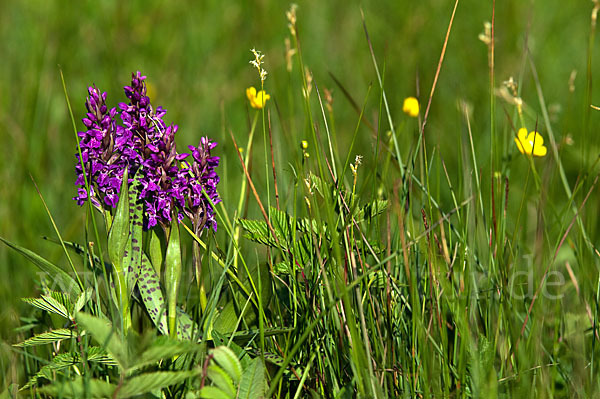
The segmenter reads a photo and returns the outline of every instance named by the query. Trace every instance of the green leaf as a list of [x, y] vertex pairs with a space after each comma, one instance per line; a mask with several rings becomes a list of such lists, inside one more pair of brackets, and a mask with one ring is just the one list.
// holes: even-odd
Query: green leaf
[[324, 196], [326, 186], [323, 182], [320, 177], [317, 176], [311, 172], [309, 172], [309, 179], [310, 183], [314, 186], [321, 196]]
[[191, 317], [180, 308], [178, 306], [177, 311], [177, 335], [178, 339], [188, 340], [192, 339], [192, 332], [198, 332], [198, 328], [196, 323], [191, 319]]
[[219, 314], [216, 318], [214, 322], [213, 329], [217, 331], [222, 334], [232, 333], [236, 327], [238, 319], [238, 317], [235, 310], [234, 301], [232, 300], [225, 305]]
[[151, 263], [155, 270], [158, 275], [160, 275], [163, 262], [163, 249], [162, 242], [155, 229], [150, 229], [150, 238], [148, 248], [148, 255]]
[[369, 218], [367, 219], [373, 218], [385, 211], [389, 205], [389, 200], [374, 200], [366, 205], [361, 209], [357, 211], [354, 217], [357, 222], [363, 221], [364, 219]]
[[184, 354], [196, 352], [201, 350], [201, 346], [194, 343], [172, 339], [166, 336], [162, 336], [155, 339], [150, 346], [145, 350], [142, 353], [137, 359], [135, 364], [131, 369], [138, 369], [159, 362], [160, 360], [167, 359]]
[[279, 239], [281, 245], [281, 240], [287, 241], [291, 236], [291, 226], [293, 222], [293, 218], [286, 213], [271, 206], [270, 211], [270, 220], [273, 228]]
[[277, 247], [277, 244], [269, 232], [266, 222], [262, 221], [243, 219], [239, 219], [238, 221], [243, 229], [246, 231], [245, 237], [250, 240], [261, 244], [266, 245], [273, 247]]
[[239, 346], [235, 341], [229, 342], [229, 337], [225, 336], [217, 331], [213, 329], [213, 342], [215, 346], [226, 346], [231, 349], [240, 362], [242, 369], [246, 368], [249, 364], [251, 360], [248, 355], [246, 350]]
[[[278, 366], [282, 366], [284, 362], [285, 359], [279, 355], [273, 353], [267, 352], [263, 352], [263, 356], [265, 360], [266, 361], [270, 363], [274, 364]], [[256, 357], [260, 357], [260, 351], [256, 349], [249, 347], [245, 349], [249, 355], [252, 354], [256, 356]]]
[[[81, 365], [81, 355], [77, 352], [73, 352], [71, 353], [66, 353], [55, 356], [50, 363], [41, 368], [21, 389], [23, 390], [35, 385], [40, 378], [44, 378], [51, 381], [56, 379], [56, 373], [69, 368], [75, 365]], [[87, 348], [87, 361], [114, 366], [116, 363], [113, 358], [109, 356], [103, 348], [94, 346]]]
[[292, 272], [292, 270], [289, 263], [284, 261], [285, 262], [280, 262], [274, 265], [274, 273], [278, 275], [290, 275]]
[[76, 316], [77, 323], [81, 325], [94, 339], [104, 347], [107, 351], [117, 362], [122, 369], [127, 369], [128, 365], [128, 354], [126, 346], [121, 340], [119, 336], [119, 332], [108, 322], [99, 318], [83, 313], [78, 313]]
[[248, 368], [244, 372], [239, 385], [237, 398], [242, 399], [255, 399], [264, 398], [266, 385], [265, 376], [265, 368], [261, 359], [257, 356], [252, 362]]
[[289, 246], [289, 242], [291, 235], [291, 227], [293, 222], [292, 218], [284, 212], [272, 207], [270, 209], [270, 221], [276, 236], [277, 236], [277, 241], [272, 235], [268, 228], [267, 224], [263, 221], [243, 219], [238, 219], [241, 226], [246, 232], [245, 237], [252, 241], [280, 249], [285, 252]]
[[108, 238], [108, 252], [111, 262], [116, 266], [118, 271], [122, 271], [123, 265], [123, 259], [129, 240], [129, 221], [130, 217], [129, 212], [129, 195], [123, 195], [123, 193], [128, 193], [128, 172], [126, 168], [122, 180], [121, 193], [114, 218], [110, 227]]
[[0, 395], [0, 399], [13, 399], [19, 397], [17, 396], [18, 388], [18, 384], [14, 383], [9, 385], [5, 388], [5, 389]]
[[39, 392], [46, 394], [52, 397], [71, 398], [108, 398], [112, 396], [117, 386], [99, 379], [94, 379], [78, 377], [71, 381], [59, 381], [47, 386], [38, 389]]
[[48, 312], [57, 314], [70, 320], [71, 316], [67, 308], [61, 303], [54, 298], [50, 296], [43, 295], [39, 298], [22, 298], [23, 301], [31, 305]]
[[74, 306], [69, 295], [63, 292], [51, 291], [50, 290], [49, 295], [49, 296], [56, 300], [59, 303], [64, 306], [65, 309], [67, 309], [68, 314], [72, 315], [73, 314]]
[[57, 342], [65, 339], [69, 339], [75, 336], [71, 330], [67, 329], [57, 329], [38, 334], [20, 343], [13, 345], [19, 347], [25, 347], [34, 346]]
[[191, 377], [198, 375], [198, 371], [181, 371], [177, 372], [155, 372], [143, 374], [129, 379], [122, 387], [119, 391], [118, 396], [119, 398], [123, 398], [140, 395], [150, 392], [157, 389], [161, 389], [168, 386], [180, 383]]
[[124, 253], [123, 266], [124, 271], [127, 276], [129, 291], [130, 296], [140, 273], [142, 258], [143, 210], [143, 203], [138, 200], [139, 184], [139, 179], [140, 173], [137, 173], [132, 184], [129, 188], [128, 195], [129, 199], [128, 203], [129, 207], [130, 224], [129, 228], [130, 232], [130, 239], [128, 245], [128, 253]]
[[66, 272], [64, 270], [33, 252], [17, 245], [1, 237], [0, 236], [0, 241], [19, 253], [29, 260], [41, 270], [49, 275], [52, 279], [54, 283], [58, 284], [62, 292], [73, 292], [77, 294], [81, 293], [81, 289], [74, 279]]
[[368, 285], [369, 288], [373, 288], [382, 289], [386, 287], [386, 277], [384, 272], [380, 270], [378, 270], [378, 271], [370, 273]]
[[[77, 243], [68, 241], [63, 241], [64, 245], [69, 249], [73, 251], [83, 259], [85, 258], [86, 265], [97, 274], [102, 274], [103, 272], [100, 259], [97, 255], [92, 255], [93, 265], [89, 263], [90, 253], [83, 246]], [[60, 241], [44, 236], [43, 239], [55, 244], [61, 245]], [[107, 273], [111, 273], [113, 265], [109, 262], [105, 262], [105, 266]]]
[[214, 360], [232, 379], [234, 383], [238, 383], [242, 375], [242, 368], [239, 360], [232, 350], [225, 346], [220, 346], [210, 351], [212, 355]]
[[228, 399], [236, 397], [234, 396], [230, 396], [226, 393], [218, 388], [213, 386], [204, 386], [199, 392], [200, 398], [207, 399]]
[[297, 230], [305, 233], [309, 233], [313, 232], [317, 235], [322, 235], [326, 234], [326, 228], [323, 223], [320, 227], [316, 220], [312, 219], [310, 220], [306, 218], [302, 218], [297, 221]]
[[168, 335], [166, 308], [164, 299], [160, 284], [159, 278], [146, 255], [142, 253], [142, 260], [140, 274], [138, 278], [138, 287], [145, 307], [151, 319], [163, 335]]
[[179, 233], [179, 224], [175, 216], [171, 224], [170, 232], [165, 259], [165, 280], [170, 337], [177, 338], [177, 297], [181, 281], [182, 262], [181, 261], [181, 251]]
[[235, 398], [236, 393], [236, 389], [233, 383], [232, 377], [225, 372], [222, 368], [212, 363], [207, 370], [207, 375], [213, 384], [221, 390], [226, 394], [228, 398]]
[[91, 298], [93, 293], [93, 291], [90, 287], [80, 294], [73, 308], [73, 312], [75, 313], [80, 311]]

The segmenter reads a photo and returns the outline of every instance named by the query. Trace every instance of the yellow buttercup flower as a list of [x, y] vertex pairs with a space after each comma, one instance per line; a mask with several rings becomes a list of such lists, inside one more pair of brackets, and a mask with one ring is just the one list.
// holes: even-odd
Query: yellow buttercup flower
[[521, 153], [541, 157], [545, 156], [547, 152], [547, 148], [543, 144], [544, 142], [542, 136], [537, 132], [533, 131], [528, 134], [526, 128], [521, 128], [518, 132], [517, 137], [515, 141], [519, 150]]
[[418, 100], [414, 97], [408, 97], [404, 99], [403, 108], [403, 112], [412, 117], [418, 117], [420, 108]]
[[246, 94], [251, 106], [256, 109], [260, 109], [264, 107], [266, 103], [266, 101], [270, 99], [270, 95], [263, 90], [258, 91], [258, 93], [254, 87], [250, 87], [246, 89]]

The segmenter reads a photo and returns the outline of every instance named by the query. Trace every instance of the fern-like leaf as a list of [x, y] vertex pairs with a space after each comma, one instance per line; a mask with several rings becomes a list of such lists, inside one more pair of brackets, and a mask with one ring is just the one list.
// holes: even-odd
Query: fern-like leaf
[[57, 342], [74, 337], [73, 331], [68, 329], [57, 329], [38, 334], [20, 343], [13, 345], [19, 347], [25, 347], [42, 345]]

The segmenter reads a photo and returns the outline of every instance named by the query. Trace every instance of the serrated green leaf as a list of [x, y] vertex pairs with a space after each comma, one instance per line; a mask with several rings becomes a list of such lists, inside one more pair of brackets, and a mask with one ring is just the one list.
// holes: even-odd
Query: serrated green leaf
[[238, 358], [242, 367], [242, 370], [250, 364], [251, 360], [248, 355], [246, 350], [239, 346], [235, 341], [229, 342], [229, 337], [222, 334], [215, 330], [213, 330], [213, 341], [215, 346], [226, 346], [233, 351], [234, 355]]
[[207, 376], [211, 381], [213, 385], [217, 387], [221, 390], [226, 394], [228, 398], [235, 398], [236, 393], [236, 389], [233, 383], [232, 377], [225, 372], [222, 368], [212, 363], [207, 370]]
[[171, 385], [181, 383], [187, 379], [198, 375], [198, 371], [194, 371], [162, 372], [155, 372], [143, 374], [132, 378], [127, 381], [118, 392], [118, 398], [124, 398], [140, 395], [150, 392], [157, 389], [161, 389]]
[[75, 336], [71, 330], [67, 329], [57, 329], [38, 334], [20, 343], [13, 345], [19, 347], [25, 347], [34, 346], [57, 342], [65, 339], [69, 339]]
[[53, 313], [57, 314], [65, 318], [70, 319], [70, 315], [69, 312], [65, 306], [52, 297], [44, 295], [39, 298], [22, 298], [23, 301], [31, 305], [43, 310]]
[[99, 318], [83, 313], [78, 313], [76, 316], [77, 323], [83, 327], [102, 347], [106, 348], [107, 352], [114, 358], [122, 369], [127, 369], [129, 363], [128, 360], [128, 354], [126, 345], [121, 340], [119, 336], [119, 332], [108, 322]]
[[270, 234], [267, 226], [266, 222], [262, 221], [243, 219], [239, 219], [238, 221], [242, 227], [246, 232], [245, 237], [250, 240], [261, 244], [266, 245], [273, 247], [277, 247], [277, 244]]
[[370, 273], [368, 285], [369, 288], [374, 288], [381, 289], [385, 288], [386, 284], [386, 278], [385, 273], [380, 270], [375, 272]]
[[41, 270], [50, 276], [54, 283], [58, 284], [63, 292], [75, 292], [73, 293], [78, 294], [82, 291], [77, 283], [69, 274], [59, 267], [50, 262], [32, 251], [19, 246], [1, 237], [0, 240], [9, 247], [22, 255], [29, 260]]
[[290, 275], [292, 272], [292, 270], [289, 263], [284, 261], [285, 262], [280, 262], [274, 265], [274, 266], [273, 270], [275, 274], [280, 275]]
[[[51, 381], [55, 378], [55, 373], [69, 368], [75, 365], [81, 365], [81, 356], [77, 351], [72, 353], [66, 353], [55, 356], [50, 363], [42, 367], [21, 389], [24, 390], [29, 388], [35, 385], [39, 379], [44, 378]], [[103, 348], [94, 346], [87, 348], [87, 361], [113, 366], [117, 365], [115, 361], [107, 353]]]
[[354, 216], [356, 221], [358, 222], [362, 221], [367, 218], [373, 218], [385, 211], [389, 205], [389, 200], [379, 200], [379, 199], [371, 202], [359, 209]]
[[244, 371], [239, 385], [237, 398], [242, 399], [261, 399], [265, 397], [265, 390], [266, 386], [265, 375], [264, 376], [265, 370], [264, 365], [261, 359], [257, 356], [252, 362], [248, 368]]
[[111, 366], [117, 366], [118, 364], [112, 356], [108, 354], [108, 352], [103, 348], [96, 346], [92, 346], [87, 348], [87, 360]]
[[200, 398], [207, 399], [229, 399], [233, 397], [229, 395], [218, 388], [213, 386], [204, 386], [199, 392]]
[[297, 230], [306, 233], [314, 233], [317, 235], [322, 235], [326, 234], [326, 228], [325, 224], [319, 225], [315, 219], [310, 220], [306, 218], [302, 218], [297, 220]]
[[75, 313], [80, 311], [91, 298], [93, 293], [93, 291], [90, 287], [80, 294], [74, 306], [73, 312]]
[[291, 235], [291, 227], [294, 222], [292, 217], [286, 213], [271, 206], [270, 211], [270, 218], [271, 224], [279, 240], [285, 240], [286, 242], [290, 239]]
[[96, 379], [83, 378], [78, 376], [73, 381], [58, 382], [39, 388], [38, 391], [52, 397], [71, 398], [108, 398], [112, 396], [117, 386], [109, 383], [102, 380]]
[[325, 185], [322, 181], [320, 177], [317, 176], [311, 172], [309, 172], [309, 180], [312, 185], [317, 189], [318, 193], [322, 196], [324, 196], [325, 190]]
[[313, 239], [312, 235], [308, 234], [303, 234], [301, 237], [297, 238], [296, 243], [294, 255], [296, 260], [302, 265], [310, 264], [311, 260], [311, 255], [314, 250]]
[[129, 210], [129, 196], [123, 193], [128, 193], [128, 172], [126, 167], [123, 175], [122, 184], [120, 192], [120, 196], [115, 214], [108, 236], [108, 252], [110, 260], [117, 268], [117, 270], [122, 271], [123, 261], [123, 257], [127, 247], [129, 240], [130, 231], [129, 230], [130, 219]]
[[73, 304], [68, 294], [64, 293], [65, 292], [50, 291], [48, 295], [64, 306], [67, 310], [68, 314], [73, 314], [74, 305]]
[[292, 218], [284, 212], [272, 207], [270, 209], [270, 221], [277, 238], [275, 239], [268, 227], [266, 222], [257, 220], [239, 219], [240, 226], [246, 231], [245, 237], [249, 240], [280, 249], [285, 252], [289, 246], [289, 242], [291, 235]]
[[210, 351], [212, 355], [215, 362], [230, 376], [231, 376], [234, 383], [238, 383], [242, 375], [242, 368], [239, 360], [232, 350], [225, 346], [220, 346]]
[[196, 352], [201, 350], [201, 346], [194, 343], [172, 339], [167, 336], [162, 336], [155, 339], [149, 347], [136, 359], [136, 363], [133, 365], [132, 370], [139, 369], [152, 364], [159, 362], [160, 360], [167, 359], [184, 354]]

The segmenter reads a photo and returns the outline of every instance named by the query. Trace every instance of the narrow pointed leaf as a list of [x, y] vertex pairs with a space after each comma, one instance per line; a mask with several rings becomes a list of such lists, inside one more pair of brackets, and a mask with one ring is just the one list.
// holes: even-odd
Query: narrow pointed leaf
[[142, 260], [140, 274], [138, 278], [138, 287], [145, 307], [150, 317], [161, 333], [168, 336], [166, 306], [162, 291], [160, 286], [160, 282], [159, 278], [146, 255], [142, 253]]
[[165, 259], [165, 281], [167, 301], [168, 311], [170, 337], [177, 338], [177, 296], [181, 281], [181, 272], [182, 268], [181, 259], [181, 252], [179, 234], [179, 224], [175, 216], [171, 225], [170, 234]]
[[151, 229], [150, 232], [150, 239], [148, 249], [148, 255], [152, 265], [158, 275], [160, 275], [163, 262], [163, 249], [160, 237], [158, 235], [155, 229]]
[[122, 269], [122, 260], [129, 241], [129, 221], [130, 217], [129, 212], [129, 196], [123, 194], [128, 192], [128, 178], [127, 169], [125, 169], [123, 177], [120, 195], [114, 219], [113, 219], [108, 238], [108, 251], [111, 262], [116, 266], [120, 272]]
[[129, 198], [130, 234], [130, 239], [128, 245], [128, 253], [124, 255], [123, 264], [123, 268], [127, 276], [128, 285], [130, 295], [133, 290], [141, 269], [142, 255], [142, 240], [143, 218], [143, 203], [138, 200], [139, 180], [140, 173], [137, 173], [132, 183], [129, 188], [128, 194]]
[[0, 236], [0, 241], [19, 253], [29, 260], [41, 270], [49, 275], [53, 282], [59, 286], [63, 292], [73, 292], [77, 294], [81, 293], [81, 289], [77, 283], [67, 272], [33, 252], [17, 245], [1, 237]]

